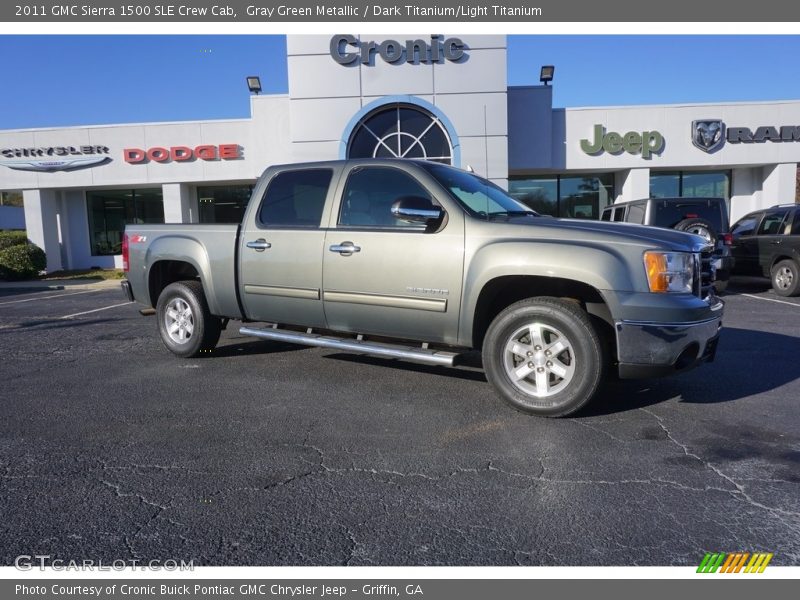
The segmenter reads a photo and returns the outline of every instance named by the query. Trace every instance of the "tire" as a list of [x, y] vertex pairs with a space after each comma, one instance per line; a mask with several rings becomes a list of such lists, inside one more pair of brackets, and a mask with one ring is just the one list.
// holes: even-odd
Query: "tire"
[[221, 331], [221, 320], [210, 313], [200, 281], [188, 280], [172, 283], [165, 288], [159, 296], [156, 309], [158, 327], [163, 343], [175, 355], [186, 358], [194, 357], [214, 349], [219, 339]]
[[489, 381], [506, 401], [519, 411], [544, 417], [563, 417], [577, 412], [591, 400], [601, 381], [605, 364], [603, 345], [587, 314], [573, 302], [551, 297], [534, 297], [512, 304], [496, 316], [488, 328], [482, 348], [484, 368]]
[[788, 297], [800, 295], [800, 270], [797, 263], [790, 259], [784, 259], [775, 264], [771, 270], [771, 281], [773, 289], [777, 295]]
[[708, 220], [700, 218], [688, 218], [677, 223], [674, 227], [675, 230], [682, 231], [699, 235], [707, 240], [711, 245], [716, 245], [718, 235], [714, 227]]

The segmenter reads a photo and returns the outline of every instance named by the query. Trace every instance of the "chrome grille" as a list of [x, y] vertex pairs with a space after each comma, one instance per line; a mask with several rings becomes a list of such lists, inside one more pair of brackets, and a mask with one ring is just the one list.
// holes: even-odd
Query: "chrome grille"
[[710, 248], [700, 252], [698, 262], [699, 277], [695, 284], [695, 294], [702, 298], [706, 298], [713, 293], [713, 283], [716, 277], [715, 271], [713, 267], [713, 250]]

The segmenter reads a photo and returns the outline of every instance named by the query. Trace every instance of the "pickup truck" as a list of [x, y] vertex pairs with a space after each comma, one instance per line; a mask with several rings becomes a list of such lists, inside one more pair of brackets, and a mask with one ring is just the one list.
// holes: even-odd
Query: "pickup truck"
[[486, 376], [502, 398], [520, 411], [543, 416], [565, 416], [579, 410], [593, 397], [606, 373], [626, 378], [654, 377], [682, 371], [714, 359], [724, 306], [712, 290], [711, 249], [700, 235], [628, 224], [543, 217], [509, 196], [502, 188], [470, 172], [428, 161], [373, 159], [296, 164], [269, 167], [257, 181], [241, 225], [128, 225], [123, 242], [123, 260], [128, 279], [121, 283], [128, 298], [155, 309], [161, 340], [176, 356], [191, 357], [211, 353], [230, 319], [242, 321], [241, 334], [258, 338], [457, 367], [468, 353], [480, 350]]

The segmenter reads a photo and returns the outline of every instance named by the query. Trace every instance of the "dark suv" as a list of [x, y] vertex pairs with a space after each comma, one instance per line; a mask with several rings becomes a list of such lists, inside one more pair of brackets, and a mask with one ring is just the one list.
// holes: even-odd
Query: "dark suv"
[[732, 251], [736, 259], [735, 273], [739, 274], [769, 277], [776, 293], [782, 296], [800, 296], [800, 204], [787, 204], [753, 212], [746, 215], [734, 224], [731, 231], [733, 239]]
[[699, 235], [714, 245], [714, 265], [716, 272], [714, 287], [719, 294], [726, 289], [734, 261], [731, 251], [731, 239], [726, 201], [721, 198], [651, 198], [608, 205], [601, 214], [601, 220], [608, 221], [627, 222], [678, 230]]

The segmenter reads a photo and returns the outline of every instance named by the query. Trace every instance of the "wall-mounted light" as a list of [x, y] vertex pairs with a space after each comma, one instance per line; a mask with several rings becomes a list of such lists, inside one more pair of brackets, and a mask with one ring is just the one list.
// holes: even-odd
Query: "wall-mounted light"
[[256, 76], [249, 76], [246, 78], [249, 91], [258, 95], [262, 90], [261, 82], [260, 81], [260, 77]]
[[540, 76], [540, 81], [546, 86], [553, 80], [555, 67], [552, 65], [546, 65], [541, 67]]

